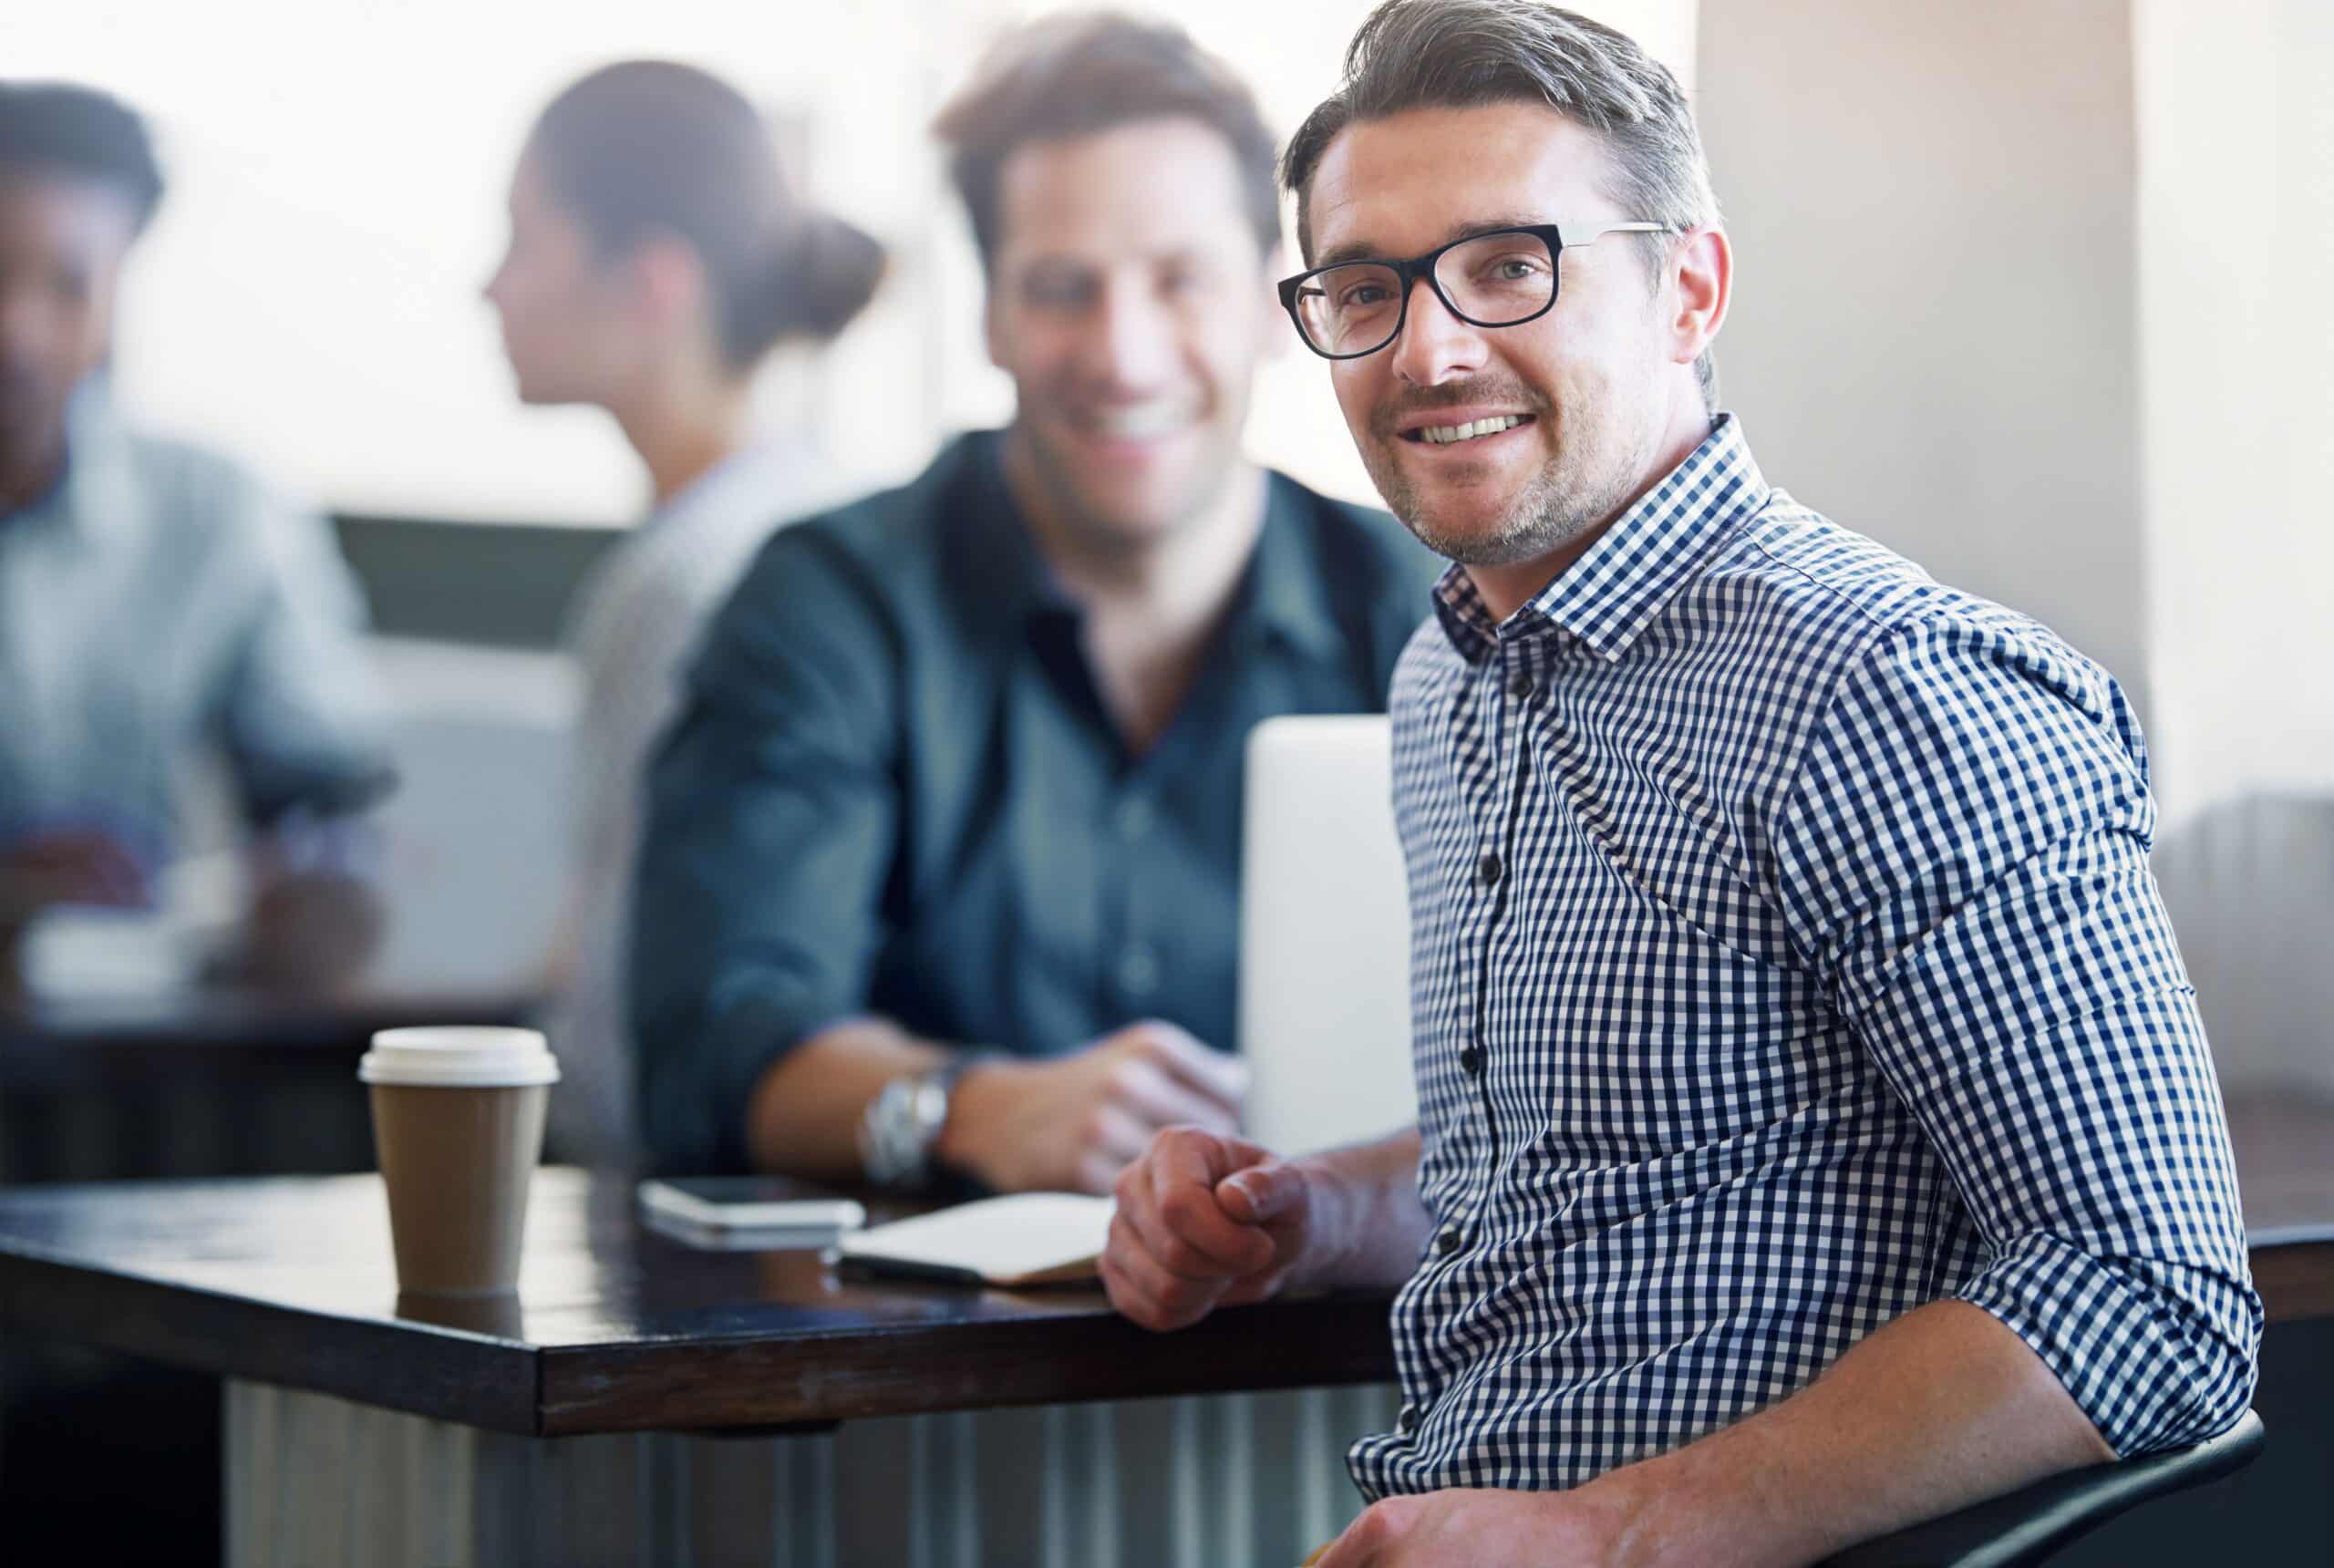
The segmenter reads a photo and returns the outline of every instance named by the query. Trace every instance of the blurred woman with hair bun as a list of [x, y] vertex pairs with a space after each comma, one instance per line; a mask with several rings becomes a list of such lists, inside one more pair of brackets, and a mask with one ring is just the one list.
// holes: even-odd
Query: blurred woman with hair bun
[[553, 1138], [560, 1157], [607, 1165], [633, 1160], [632, 1068], [622, 985], [629, 892], [637, 845], [641, 768], [676, 706], [677, 683], [701, 623], [726, 595], [760, 542], [781, 522], [847, 499], [848, 487], [805, 434], [756, 431], [750, 395], [758, 369], [781, 344], [824, 344], [868, 304], [885, 267], [883, 247], [855, 226], [805, 204], [780, 163], [770, 127], [738, 90], [708, 73], [676, 63], [633, 60], [594, 71], [560, 93], [533, 126], [511, 181], [509, 249], [487, 287], [522, 399], [531, 405], [585, 404], [607, 409], [648, 471], [654, 509], [578, 594], [567, 637], [586, 682], [574, 755], [575, 856], [558, 948], [554, 1039], [567, 1078], [553, 1106]]

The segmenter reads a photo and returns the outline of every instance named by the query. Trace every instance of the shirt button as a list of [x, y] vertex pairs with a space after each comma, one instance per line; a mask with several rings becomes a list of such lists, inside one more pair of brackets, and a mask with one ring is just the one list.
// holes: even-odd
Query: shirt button
[[1126, 799], [1118, 807], [1115, 817], [1117, 831], [1121, 838], [1131, 841], [1140, 840], [1150, 833], [1154, 824], [1154, 814], [1149, 802], [1141, 797]]
[[1416, 1406], [1405, 1404], [1399, 1410], [1397, 1422], [1398, 1429], [1404, 1434], [1414, 1433], [1423, 1419]]
[[1124, 949], [1117, 962], [1117, 975], [1121, 988], [1131, 996], [1147, 996], [1158, 987], [1161, 976], [1161, 966], [1156, 954], [1148, 946], [1138, 944]]
[[1481, 1048], [1470, 1046], [1461, 1052], [1459, 1061], [1463, 1072], [1472, 1077], [1480, 1076], [1484, 1068], [1485, 1055]]
[[1451, 1256], [1459, 1251], [1464, 1243], [1464, 1233], [1461, 1227], [1451, 1224], [1437, 1233], [1434, 1243], [1437, 1253], [1445, 1257]]
[[1480, 880], [1485, 887], [1496, 884], [1504, 871], [1501, 857], [1494, 851], [1486, 851], [1480, 858], [1477, 868]]
[[1513, 678], [1508, 687], [1510, 696], [1518, 700], [1528, 699], [1536, 691], [1536, 684], [1533, 676], [1527, 672], [1519, 672]]

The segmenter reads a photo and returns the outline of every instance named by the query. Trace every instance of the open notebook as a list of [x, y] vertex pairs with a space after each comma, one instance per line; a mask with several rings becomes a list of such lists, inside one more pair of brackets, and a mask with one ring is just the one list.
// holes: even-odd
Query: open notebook
[[840, 1262], [875, 1270], [1007, 1287], [1077, 1282], [1095, 1278], [1115, 1206], [1110, 1199], [1058, 1193], [1029, 1193], [980, 1201], [844, 1235], [831, 1253]]

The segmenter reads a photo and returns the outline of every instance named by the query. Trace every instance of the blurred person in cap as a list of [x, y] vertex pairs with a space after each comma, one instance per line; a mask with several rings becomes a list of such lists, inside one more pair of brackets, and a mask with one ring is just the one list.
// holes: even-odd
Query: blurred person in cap
[[223, 759], [250, 835], [256, 960], [339, 961], [372, 939], [372, 916], [330, 822], [369, 804], [390, 786], [385, 704], [358, 653], [361, 601], [321, 519], [290, 504], [228, 459], [138, 429], [117, 410], [108, 383], [116, 304], [129, 254], [160, 203], [164, 182], [144, 126], [132, 110], [100, 92], [66, 84], [0, 82], [0, 973], [31, 920], [57, 904], [141, 906], [153, 897], [158, 873], [200, 833], [186, 810], [203, 758]]
[[715, 623], [691, 676], [685, 714], [654, 769], [633, 965], [645, 1134], [658, 1164], [690, 1170], [749, 1168], [905, 1186], [944, 1176], [997, 1190], [1104, 1190], [1161, 1126], [1236, 1127], [1244, 1087], [1233, 1022], [1243, 755], [1249, 728], [1274, 714], [1382, 710], [1395, 655], [1425, 608], [1432, 562], [1382, 514], [1329, 500], [1249, 460], [1240, 446], [1255, 369], [1273, 339], [1279, 220], [1273, 144], [1246, 88], [1174, 26], [1090, 13], [1049, 20], [1005, 37], [936, 123], [986, 272], [986, 348], [1017, 394], [1010, 427], [955, 438], [913, 484], [792, 527], [768, 544]]
[[1382, 493], [1451, 565], [1395, 678], [1394, 804], [1410, 871], [1418, 1127], [1380, 1142], [1286, 1157], [1194, 1128], [1165, 1131], [1123, 1179], [1101, 1274], [1120, 1309], [1159, 1330], [1291, 1288], [1399, 1287], [1391, 1321], [1405, 1402], [1393, 1429], [1362, 1437], [1347, 1459], [1369, 1509], [1317, 1560], [1325, 1568], [1454, 1563], [1797, 1564], [2059, 1471], [2202, 1441], [2245, 1414], [2263, 1324], [2209, 1047], [2146, 856], [2155, 815], [2134, 711], [2109, 674], [2031, 619], [1951, 588], [1771, 485], [1718, 393], [1711, 354], [1731, 299], [1731, 255], [1689, 103], [1672, 74], [1625, 35], [1538, 0], [1388, 0], [1356, 35], [1343, 83], [1293, 138], [1285, 163], [1306, 259], [1282, 294]]
[[679, 671], [708, 614], [730, 590], [755, 549], [785, 520], [847, 498], [842, 476], [806, 432], [757, 428], [752, 404], [757, 373], [780, 346], [824, 344], [869, 303], [885, 266], [883, 248], [865, 232], [804, 202], [781, 164], [771, 128], [738, 91], [716, 77], [682, 64], [641, 59], [605, 67], [570, 85], [540, 115], [511, 181], [509, 249], [487, 287], [522, 400], [532, 405], [587, 404], [607, 409], [647, 470], [653, 509], [581, 591], [566, 638], [586, 682], [574, 755], [574, 857], [558, 953], [553, 1039], [567, 1075], [550, 1130], [562, 1157], [604, 1163], [629, 1161], [635, 1151], [622, 969], [645, 758], [676, 708]]

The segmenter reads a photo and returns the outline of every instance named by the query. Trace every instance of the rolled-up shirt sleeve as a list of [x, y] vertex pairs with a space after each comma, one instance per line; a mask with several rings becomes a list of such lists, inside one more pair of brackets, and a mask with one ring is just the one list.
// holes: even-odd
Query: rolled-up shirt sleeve
[[1889, 632], [1847, 676], [1820, 722], [1773, 834], [1781, 901], [1796, 941], [1927, 1138], [1967, 1208], [1984, 1249], [1980, 1268], [1948, 1292], [1991, 1313], [2033, 1348], [2116, 1452], [2128, 1457], [2202, 1439], [2233, 1424], [2252, 1398], [2263, 1309], [2251, 1282], [2226, 1124], [2202, 1024], [2147, 859], [2154, 820], [2143, 745], [2125, 696], [2098, 668], [2029, 624], [1944, 616]]
[[899, 650], [874, 594], [850, 561], [809, 526], [776, 535], [711, 624], [692, 665], [680, 716], [649, 768], [647, 812], [636, 876], [629, 971], [642, 1134], [652, 1161], [666, 1171], [743, 1169], [747, 1105], [758, 1078], [808, 1034], [861, 1007], [880, 936], [882, 889], [893, 861], [899, 806], [895, 741]]

